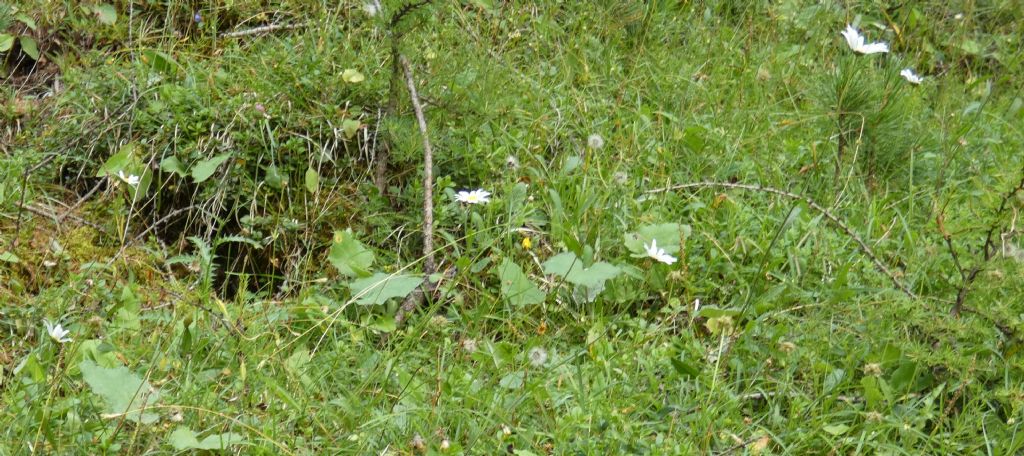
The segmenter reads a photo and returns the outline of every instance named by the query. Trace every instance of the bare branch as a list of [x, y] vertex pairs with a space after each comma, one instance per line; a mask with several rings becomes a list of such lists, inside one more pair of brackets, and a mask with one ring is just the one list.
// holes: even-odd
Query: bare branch
[[1021, 179], [1017, 185], [1007, 192], [1002, 198], [998, 207], [993, 216], [993, 220], [989, 226], [979, 252], [981, 260], [968, 270], [963, 267], [956, 249], [949, 232], [945, 229], [943, 221], [943, 213], [939, 213], [936, 219], [938, 228], [945, 241], [948, 251], [961, 278], [961, 282], [954, 305], [949, 312], [955, 316], [968, 309], [964, 305], [971, 287], [986, 263], [994, 257], [996, 250], [995, 240], [997, 231], [1002, 236], [1003, 217], [1009, 206], [1010, 201], [1019, 193], [1024, 192], [1024, 169], [1021, 170]]
[[221, 38], [233, 38], [246, 36], [263, 33], [271, 32], [281, 30], [291, 30], [306, 27], [308, 23], [302, 23], [298, 24], [272, 24], [264, 26], [254, 27], [254, 28], [222, 33], [218, 36]]
[[[429, 276], [435, 272], [433, 240], [433, 154], [425, 119], [416, 87], [412, 66], [404, 55], [399, 54], [398, 59], [404, 71], [405, 79], [423, 142], [424, 154], [423, 166], [424, 178], [423, 185], [424, 189], [423, 202], [423, 242], [424, 272], [425, 276], [424, 287], [429, 287]], [[397, 325], [401, 325], [407, 315], [416, 309], [424, 297], [424, 292], [419, 289], [405, 300], [396, 315], [395, 320]]]
[[770, 187], [746, 184], [704, 181], [684, 184], [680, 184], [658, 189], [650, 190], [646, 193], [659, 193], [690, 188], [712, 188], [716, 187], [748, 190], [773, 194], [796, 200], [802, 201], [810, 207], [823, 215], [831, 222], [857, 243], [862, 253], [871, 259], [877, 270], [888, 277], [896, 288], [911, 298], [918, 298], [915, 294], [892, 273], [857, 233], [831, 212], [810, 198], [806, 196]]

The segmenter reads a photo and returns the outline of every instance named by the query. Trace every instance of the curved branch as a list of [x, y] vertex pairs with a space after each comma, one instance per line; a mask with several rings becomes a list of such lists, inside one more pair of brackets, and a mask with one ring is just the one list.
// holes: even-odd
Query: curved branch
[[732, 183], [704, 181], [692, 183], [674, 185], [663, 188], [650, 190], [645, 193], [659, 193], [690, 188], [711, 188], [716, 187], [748, 190], [773, 194], [804, 202], [810, 207], [820, 213], [858, 244], [860, 251], [866, 256], [870, 258], [877, 270], [888, 277], [896, 288], [912, 299], [918, 297], [891, 272], [859, 235], [835, 215], [809, 197], [791, 192], [770, 187], [764, 187], [756, 185]]

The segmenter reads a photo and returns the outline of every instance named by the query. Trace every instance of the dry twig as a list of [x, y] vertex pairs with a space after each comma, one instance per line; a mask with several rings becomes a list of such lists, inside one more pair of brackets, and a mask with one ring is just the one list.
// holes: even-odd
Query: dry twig
[[824, 215], [826, 218], [857, 243], [862, 253], [871, 259], [877, 270], [887, 276], [896, 288], [911, 298], [918, 297], [890, 271], [858, 234], [830, 211], [806, 196], [770, 187], [746, 184], [704, 181], [684, 184], [680, 184], [658, 189], [650, 190], [646, 193], [659, 193], [690, 188], [711, 188], [716, 187], [749, 190], [773, 194], [804, 202], [808, 206]]
[[416, 309], [424, 297], [424, 288], [429, 288], [429, 276], [435, 272], [433, 241], [433, 155], [426, 122], [416, 87], [411, 65], [404, 55], [398, 54], [399, 61], [404, 71], [407, 86], [423, 142], [424, 154], [423, 173], [424, 171], [423, 222], [423, 241], [424, 271], [425, 277], [423, 287], [410, 295], [403, 303], [402, 307], [397, 311], [395, 319], [396, 325], [401, 325], [408, 314]]
[[936, 218], [936, 222], [939, 232], [943, 237], [948, 251], [961, 278], [961, 284], [954, 304], [950, 311], [955, 316], [968, 309], [964, 305], [971, 286], [986, 264], [996, 255], [996, 234], [1003, 225], [1003, 216], [1008, 209], [1010, 201], [1019, 193], [1024, 192], [1024, 168], [1021, 173], [1021, 179], [1018, 184], [1006, 193], [1001, 200], [1000, 204], [994, 214], [994, 219], [989, 226], [979, 253], [982, 259], [969, 269], [965, 269], [962, 264], [957, 250], [952, 240], [952, 236], [946, 229], [944, 225], [944, 216], [941, 211]]
[[271, 32], [281, 30], [291, 30], [306, 27], [307, 23], [302, 23], [298, 24], [273, 24], [251, 28], [252, 29], [247, 29], [223, 33], [218, 36], [221, 38], [233, 38], [246, 36], [263, 33]]

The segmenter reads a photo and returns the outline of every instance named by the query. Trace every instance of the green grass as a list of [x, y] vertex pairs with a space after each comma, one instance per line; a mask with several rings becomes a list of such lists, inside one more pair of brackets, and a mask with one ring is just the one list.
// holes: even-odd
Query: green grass
[[[118, 21], [106, 25], [76, 6], [36, 1], [19, 7], [42, 25], [34, 36], [61, 79], [33, 78], [19, 54], [6, 56], [0, 120], [0, 417], [0, 454], [170, 454], [205, 451], [244, 454], [922, 454], [1015, 454], [1024, 446], [1019, 430], [1024, 404], [1020, 340], [1024, 270], [1017, 254], [1020, 195], [1007, 197], [1024, 173], [1019, 9], [1012, 2], [673, 2], [434, 2], [390, 23], [401, 3], [384, 2], [382, 15], [369, 16], [358, 3], [277, 0], [236, 2], [196, 11], [186, 2], [114, 4]], [[400, 328], [393, 319], [410, 284], [422, 278], [422, 141], [403, 82], [392, 86], [391, 38], [401, 36], [396, 49], [412, 61], [435, 150], [435, 254], [444, 276], [425, 304]], [[893, 48], [888, 55], [855, 55], [838, 33], [849, 23]], [[300, 24], [294, 29], [225, 39], [220, 33], [268, 24]], [[950, 316], [963, 280], [955, 260], [965, 272], [980, 267], [959, 315]], [[653, 238], [680, 261], [668, 266], [645, 257], [644, 242]], [[487, 205], [459, 205], [455, 192], [479, 187], [494, 193]], [[706, 185], [652, 193], [675, 184], [736, 182], [794, 193]], [[74, 341], [62, 345], [49, 337], [42, 320], [62, 323]], [[396, 297], [384, 299], [364, 287], [383, 277]], [[908, 66], [927, 78], [917, 87], [898, 76]], [[118, 171], [141, 176], [138, 191], [114, 177]], [[875, 259], [914, 295], [897, 289]], [[995, 256], [982, 253], [991, 227]]]

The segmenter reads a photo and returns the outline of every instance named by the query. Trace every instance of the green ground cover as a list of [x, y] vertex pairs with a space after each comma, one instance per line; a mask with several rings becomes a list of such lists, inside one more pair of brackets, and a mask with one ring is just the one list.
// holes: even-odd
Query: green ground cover
[[[1023, 11], [1015, 1], [792, 1], [508, 2], [497, 0], [326, 3], [310, 0], [52, 2], [29, 0], [0, 7], [0, 424], [0, 454], [787, 454], [1015, 454], [1022, 449], [1024, 268], [1018, 214], [1024, 208]], [[434, 272], [424, 253], [423, 143], [398, 55], [409, 59], [433, 151]], [[841, 33], [848, 24], [889, 52], [856, 53]], [[416, 311], [398, 317], [402, 305], [426, 279], [430, 289]], [[461, 191], [489, 191], [489, 202], [467, 204]], [[907, 68], [924, 78], [917, 85], [900, 73]]]

